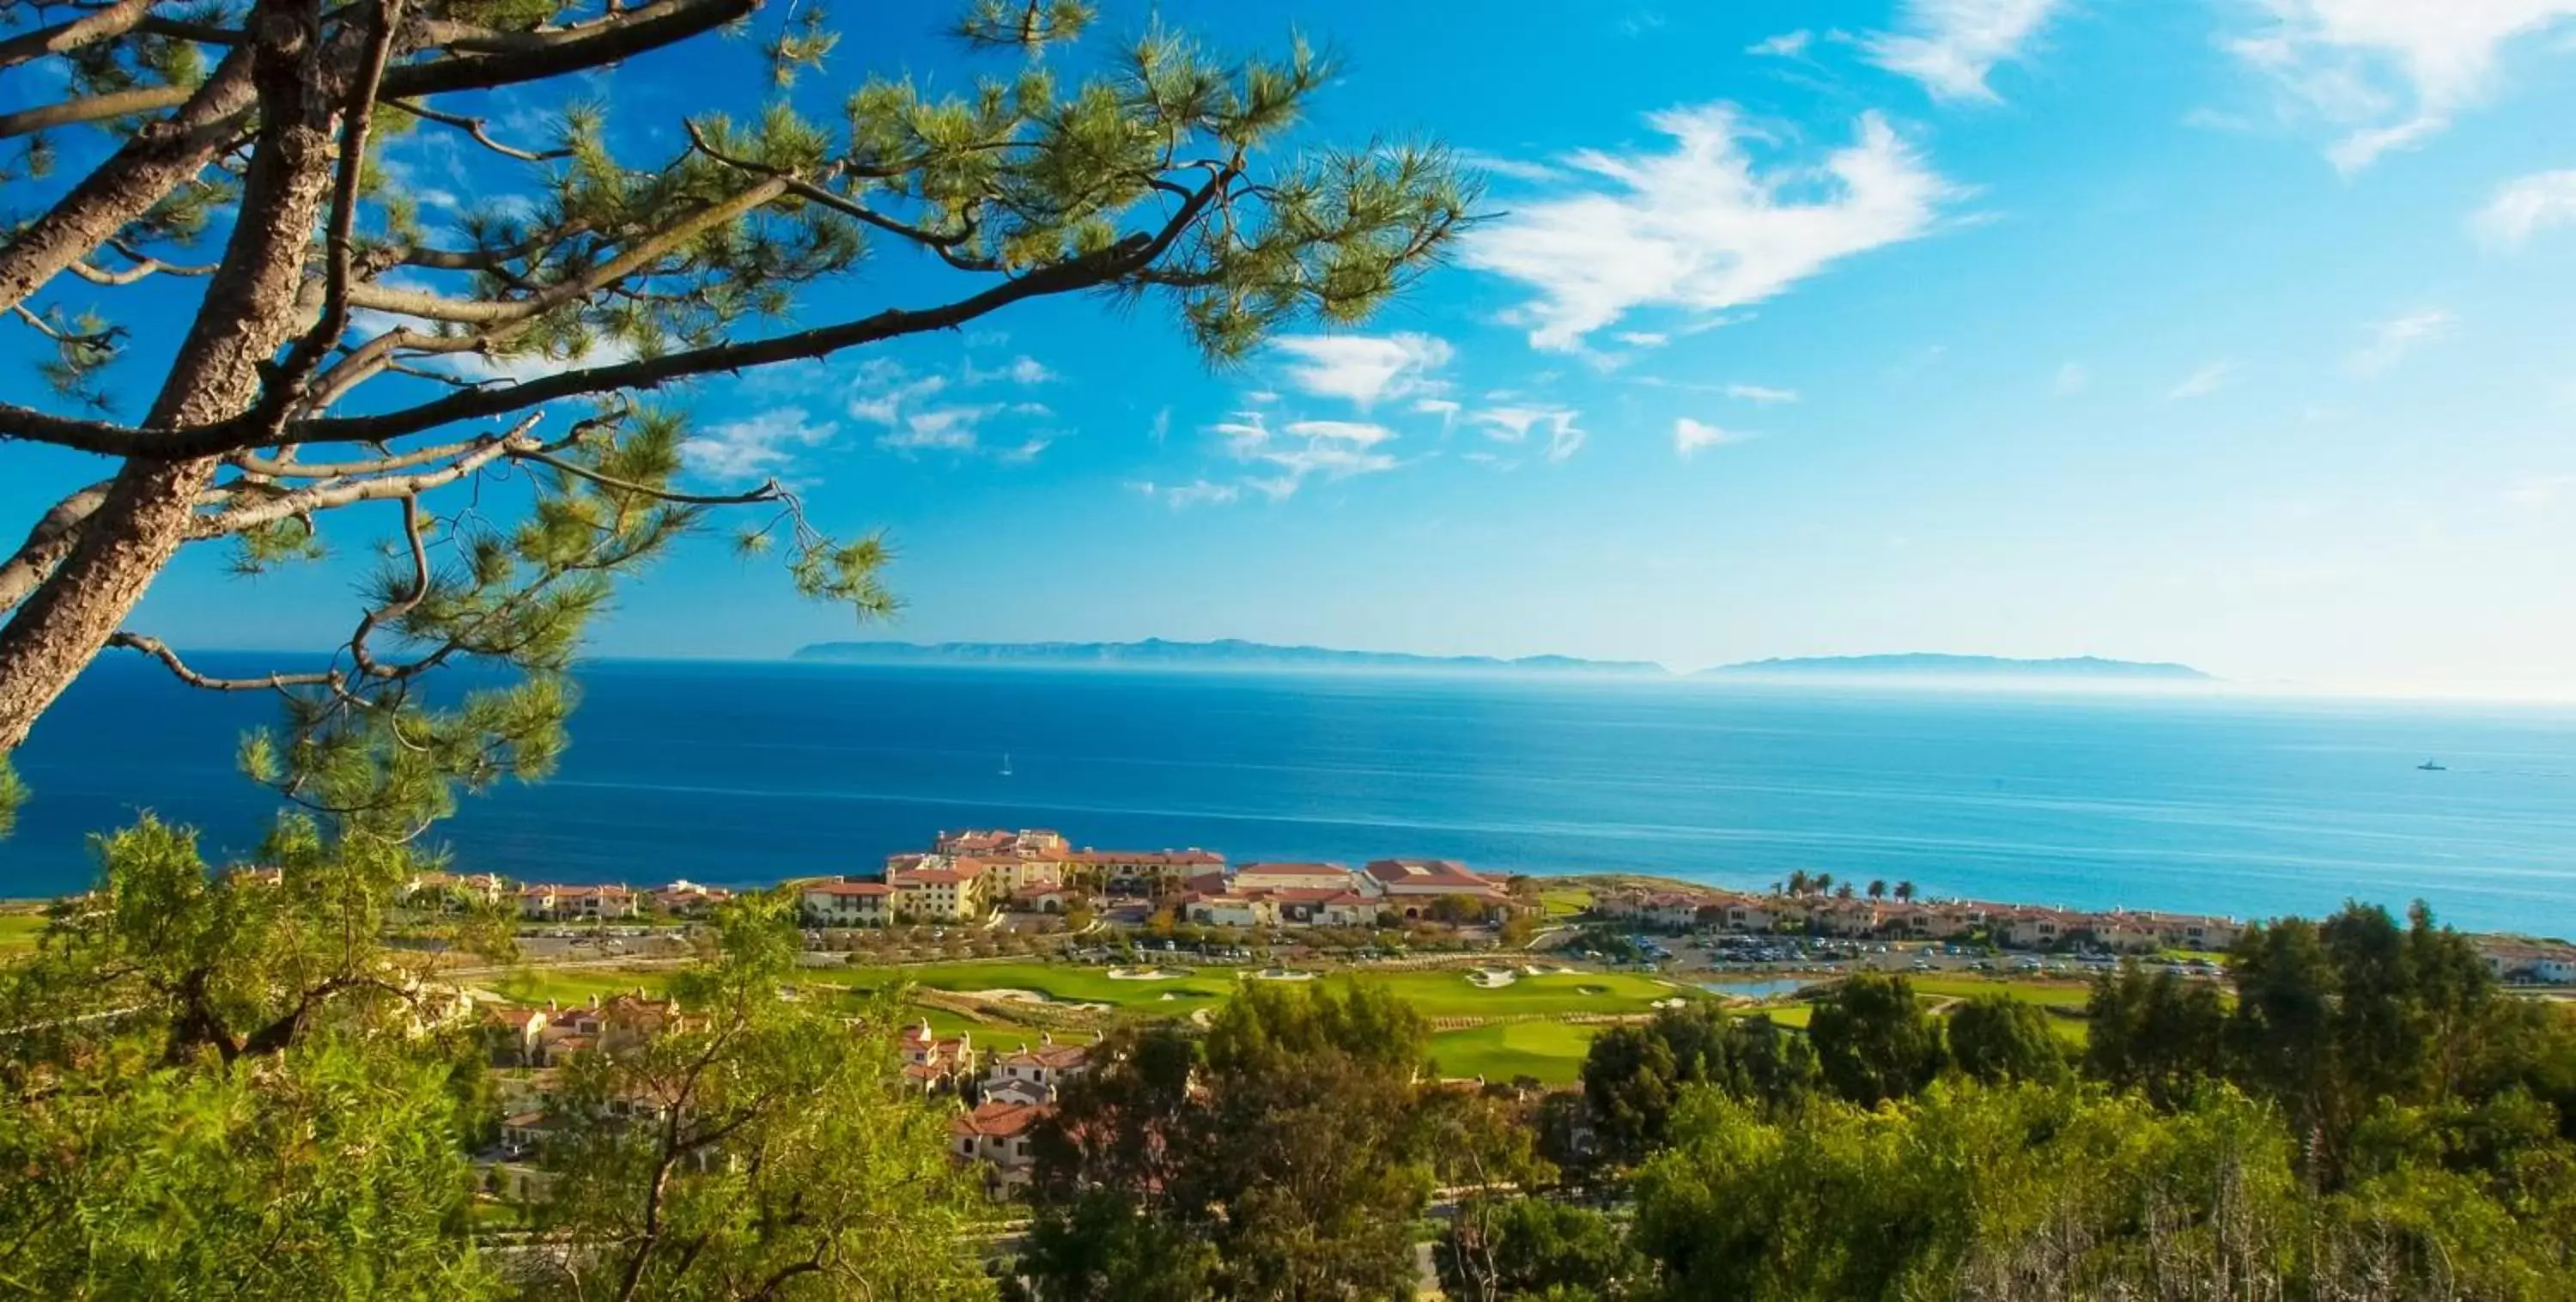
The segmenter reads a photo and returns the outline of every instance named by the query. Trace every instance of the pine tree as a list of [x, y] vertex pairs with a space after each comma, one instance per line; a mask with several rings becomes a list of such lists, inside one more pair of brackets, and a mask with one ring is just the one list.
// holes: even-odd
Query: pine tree
[[[858, 82], [830, 121], [799, 112], [788, 88], [825, 70], [846, 35], [813, 6], [760, 15], [758, 0], [367, 0], [331, 7], [314, 0], [81, 0], [63, 21], [0, 38], [0, 67], [50, 64], [62, 93], [0, 117], [6, 185], [25, 216], [0, 243], [0, 306], [47, 341], [54, 400], [0, 403], [0, 436], [106, 457], [106, 476], [67, 489], [0, 565], [0, 756], [14, 750], [84, 664], [111, 647], [149, 655], [200, 688], [279, 690], [288, 700], [282, 732], [245, 759], [288, 798], [337, 810], [380, 806], [388, 836], [414, 830], [464, 787], [547, 768], [561, 744], [566, 665], [612, 588], [719, 509], [755, 512], [740, 545], [778, 548], [797, 590], [870, 613], [888, 608], [880, 540], [824, 536], [783, 484], [710, 494], [677, 488], [689, 382], [966, 326], [1027, 301], [1073, 294], [1162, 304], [1210, 360], [1240, 358], [1283, 322], [1357, 322], [1439, 258], [1470, 217], [1471, 185], [1438, 147], [1281, 148], [1335, 65], [1300, 41], [1275, 57], [1226, 61], [1160, 26], [1074, 77], [1054, 53], [1092, 20], [1081, 0], [975, 0], [954, 30], [964, 44], [1016, 63], [949, 95], [882, 74]], [[225, 544], [248, 572], [311, 558], [372, 517], [382, 563], [330, 667], [220, 681], [128, 617], [166, 565], [192, 545]], [[719, 40], [747, 29], [763, 55], [765, 108], [747, 122], [710, 112], [613, 134], [607, 109], [580, 96], [585, 76]], [[450, 224], [431, 223], [383, 163], [388, 139], [437, 132], [508, 175]], [[862, 267], [903, 250], [942, 268], [945, 297], [809, 322], [805, 305], [862, 282]], [[443, 708], [422, 702], [421, 677], [463, 659], [515, 669], [515, 684]], [[529, 139], [475, 115], [496, 91], [558, 106], [558, 121]], [[167, 356], [141, 356], [118, 310], [185, 314], [188, 329]], [[139, 387], [153, 396], [139, 414], [117, 416], [109, 393]], [[651, 157], [616, 143], [656, 136], [680, 143]], [[9, 5], [0, 23], [46, 16]]]

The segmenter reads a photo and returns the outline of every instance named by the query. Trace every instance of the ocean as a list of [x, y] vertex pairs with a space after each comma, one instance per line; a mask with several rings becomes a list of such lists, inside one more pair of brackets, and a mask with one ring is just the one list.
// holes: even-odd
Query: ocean
[[[1737, 887], [1762, 887], [1799, 868], [1859, 883], [1910, 880], [1926, 895], [2263, 916], [2331, 911], [2349, 897], [2400, 907], [2419, 896], [2462, 927], [2576, 934], [2576, 712], [2565, 708], [2185, 695], [2016, 694], [1535, 677], [1299, 675], [865, 667], [794, 663], [603, 662], [585, 667], [571, 747], [555, 779], [477, 797], [437, 832], [460, 868], [534, 879], [759, 883], [789, 875], [867, 871], [945, 828], [1046, 826], [1098, 848], [1204, 847], [1244, 860], [1450, 856], [1487, 870], [1649, 873]], [[194, 693], [137, 658], [95, 665], [44, 722], [17, 761], [36, 797], [0, 854], [0, 895], [56, 894], [89, 880], [85, 835], [149, 810], [198, 827], [213, 853], [247, 851], [273, 803], [231, 768], [238, 733], [273, 717], [269, 700]], [[275, 667], [254, 657], [206, 656], [218, 673]]]

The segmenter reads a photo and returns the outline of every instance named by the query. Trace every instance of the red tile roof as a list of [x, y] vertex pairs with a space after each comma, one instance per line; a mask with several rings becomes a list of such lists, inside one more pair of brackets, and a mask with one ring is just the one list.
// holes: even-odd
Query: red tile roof
[[951, 1120], [952, 1135], [994, 1138], [1008, 1138], [1024, 1133], [1052, 1111], [1047, 1105], [1001, 1102], [988, 1102], [967, 1113], [961, 1113]]

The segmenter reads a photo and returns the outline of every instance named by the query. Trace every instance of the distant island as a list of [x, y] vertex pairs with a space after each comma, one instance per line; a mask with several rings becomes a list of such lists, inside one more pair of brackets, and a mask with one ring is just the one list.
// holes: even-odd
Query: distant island
[[1862, 677], [1879, 678], [1996, 678], [2189, 682], [2216, 682], [2212, 675], [2183, 664], [2167, 662], [2137, 662], [2091, 657], [2032, 659], [1926, 653], [1769, 659], [1721, 666], [1701, 671], [1700, 676]]
[[1192, 643], [1150, 638], [1137, 642], [937, 643], [928, 644], [894, 641], [829, 642], [807, 645], [793, 653], [796, 660], [883, 665], [945, 664], [1001, 666], [1250, 669], [1269, 668], [1663, 675], [1668, 671], [1653, 662], [1603, 661], [1548, 655], [1510, 659], [1481, 656], [1438, 656], [1266, 644], [1236, 639]]
[[[1655, 662], [1595, 660], [1556, 655], [1520, 657], [1444, 656], [1268, 644], [1238, 639], [1198, 642], [1147, 639], [1133, 642], [1033, 642], [1027, 643], [862, 641], [809, 644], [793, 653], [796, 660], [875, 665], [952, 665], [1030, 667], [1462, 671], [1666, 676], [1670, 670]], [[1935, 679], [2157, 682], [2210, 682], [2213, 677], [2189, 666], [2085, 657], [2042, 659], [1913, 653], [1905, 654], [1770, 659], [1726, 665], [1700, 671], [1693, 677]]]

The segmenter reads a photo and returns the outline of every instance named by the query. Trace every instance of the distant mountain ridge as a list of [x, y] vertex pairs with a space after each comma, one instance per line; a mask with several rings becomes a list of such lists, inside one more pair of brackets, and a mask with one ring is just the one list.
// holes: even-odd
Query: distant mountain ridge
[[[1604, 661], [1557, 655], [1504, 658], [1484, 656], [1440, 656], [1268, 644], [1238, 639], [1188, 643], [1155, 638], [1131, 642], [1037, 642], [1027, 643], [862, 641], [813, 643], [795, 651], [795, 660], [881, 665], [967, 665], [1049, 667], [1392, 669], [1664, 676], [1671, 672], [1657, 662]], [[1909, 653], [1905, 654], [1771, 659], [1726, 665], [1700, 671], [1695, 677], [1838, 677], [2167, 681], [2213, 681], [2210, 675], [2186, 665], [2082, 657], [2028, 660], [2002, 657]]]
[[1440, 656], [1277, 645], [1232, 639], [1204, 642], [1179, 642], [1156, 638], [1133, 642], [943, 643], [928, 644], [892, 641], [830, 642], [807, 645], [794, 652], [794, 659], [866, 664], [950, 664], [1077, 667], [1393, 669], [1665, 674], [1664, 666], [1649, 662], [1598, 661], [1552, 655], [1508, 659], [1482, 656]]
[[2087, 656], [2046, 659], [2032, 659], [1928, 653], [1769, 659], [1721, 666], [1701, 671], [1700, 676], [1811, 676], [2082, 679], [2137, 681], [2215, 681], [2213, 676], [2187, 665], [2170, 662], [2135, 662]]

